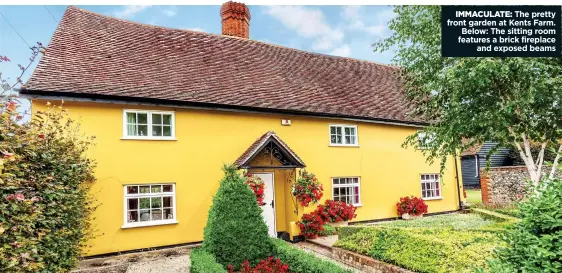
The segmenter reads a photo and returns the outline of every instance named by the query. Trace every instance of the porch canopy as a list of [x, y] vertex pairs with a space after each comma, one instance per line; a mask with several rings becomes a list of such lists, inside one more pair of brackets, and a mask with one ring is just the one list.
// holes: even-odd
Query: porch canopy
[[[236, 167], [241, 169], [258, 168], [303, 168], [307, 166], [304, 163], [288, 146], [288, 145], [277, 136], [274, 131], [268, 131], [254, 142], [234, 163]], [[249, 165], [258, 156], [263, 157], [259, 162], [269, 161], [263, 166]]]

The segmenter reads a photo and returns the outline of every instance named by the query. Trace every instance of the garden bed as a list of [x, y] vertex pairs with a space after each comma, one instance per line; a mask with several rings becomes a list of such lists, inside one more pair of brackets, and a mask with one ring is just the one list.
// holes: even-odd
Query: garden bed
[[367, 226], [354, 226], [340, 228], [339, 239], [334, 246], [371, 257], [377, 260], [390, 263], [413, 271], [427, 273], [463, 272], [473, 272], [476, 267], [487, 267], [486, 259], [492, 255], [494, 248], [501, 244], [497, 234], [503, 230], [505, 226], [510, 225], [510, 221], [499, 222], [492, 219], [486, 219], [476, 214], [453, 214], [449, 215], [433, 216], [411, 221], [398, 221], [388, 222]]

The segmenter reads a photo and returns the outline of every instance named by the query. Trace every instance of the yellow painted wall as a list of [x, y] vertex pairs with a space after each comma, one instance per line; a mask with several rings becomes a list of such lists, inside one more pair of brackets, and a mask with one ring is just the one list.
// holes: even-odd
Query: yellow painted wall
[[[65, 102], [65, 108], [69, 109], [71, 116], [81, 122], [83, 131], [88, 135], [96, 135], [96, 145], [91, 151], [91, 156], [97, 160], [96, 176], [97, 180], [93, 189], [101, 205], [96, 212], [95, 226], [101, 235], [90, 242], [92, 246], [86, 255], [92, 255], [143, 248], [201, 241], [208, 211], [214, 193], [222, 176], [221, 167], [223, 163], [233, 162], [260, 136], [270, 130], [274, 130], [306, 164], [308, 171], [315, 173], [324, 186], [324, 198], [331, 198], [331, 177], [361, 176], [361, 201], [363, 206], [357, 209], [357, 221], [396, 217], [395, 205], [400, 196], [411, 195], [421, 196], [420, 173], [439, 173], [438, 163], [429, 166], [420, 152], [411, 148], [405, 149], [400, 146], [405, 138], [416, 131], [411, 127], [278, 115], [271, 115], [124, 105]], [[176, 182], [176, 188], [178, 224], [159, 226], [123, 229], [123, 184], [159, 183]], [[137, 140], [121, 140], [123, 128], [123, 109], [175, 110], [177, 141]], [[443, 200], [427, 201], [430, 213], [458, 209], [457, 186], [453, 161], [449, 160], [442, 182]], [[276, 194], [277, 202], [278, 232], [290, 228], [288, 222], [297, 220], [292, 202], [287, 195], [289, 184], [279, 184], [277, 180], [286, 174], [276, 172]], [[329, 147], [329, 124], [358, 124], [359, 147]], [[35, 100], [33, 104], [33, 112], [44, 108], [45, 101]], [[281, 118], [292, 119], [292, 126], [281, 126]], [[308, 207], [305, 212], [313, 210]]]

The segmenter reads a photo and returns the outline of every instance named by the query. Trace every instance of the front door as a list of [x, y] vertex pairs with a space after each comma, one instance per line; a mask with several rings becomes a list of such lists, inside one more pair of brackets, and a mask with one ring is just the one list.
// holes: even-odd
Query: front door
[[272, 237], [277, 237], [275, 219], [275, 205], [274, 182], [274, 178], [273, 173], [254, 173], [254, 175], [261, 178], [265, 185], [264, 194], [265, 192], [264, 201], [265, 205], [261, 207], [262, 209], [262, 215], [269, 230], [269, 235]]

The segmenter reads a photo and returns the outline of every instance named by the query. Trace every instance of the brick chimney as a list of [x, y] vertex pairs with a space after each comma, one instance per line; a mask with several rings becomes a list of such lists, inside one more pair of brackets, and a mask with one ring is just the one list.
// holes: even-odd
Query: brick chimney
[[230, 1], [223, 4], [220, 11], [222, 22], [222, 34], [224, 35], [235, 36], [248, 39], [249, 37], [249, 27], [250, 15], [249, 8], [244, 4]]

